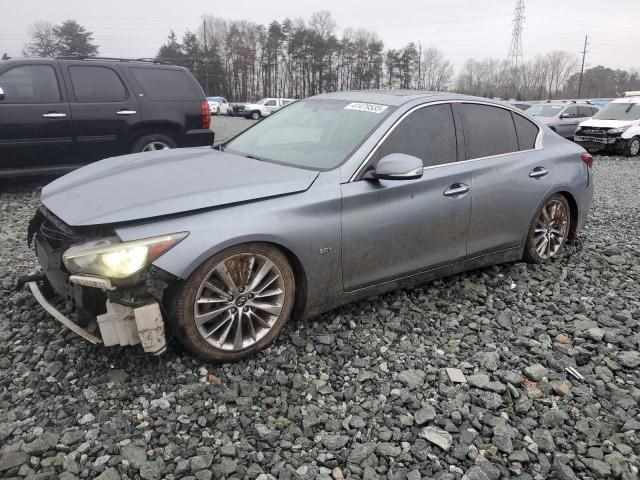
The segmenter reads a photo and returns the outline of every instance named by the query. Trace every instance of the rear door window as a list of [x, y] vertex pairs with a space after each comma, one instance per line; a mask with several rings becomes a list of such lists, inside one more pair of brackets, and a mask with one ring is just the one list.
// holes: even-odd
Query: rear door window
[[132, 67], [130, 71], [140, 86], [146, 96], [152, 100], [165, 101], [202, 100], [201, 92], [196, 87], [185, 71], [177, 69], [159, 68]]
[[79, 103], [117, 102], [126, 100], [128, 96], [127, 91], [122, 81], [117, 73], [111, 68], [99, 66], [74, 66], [69, 67], [69, 72], [76, 100]]
[[464, 140], [466, 155], [465, 159], [474, 159], [519, 151], [518, 140], [514, 123], [510, 111], [496, 106], [476, 104], [461, 104], [460, 112], [464, 133]]
[[457, 158], [456, 137], [454, 119], [450, 104], [443, 104], [420, 108], [407, 116], [388, 136], [378, 150], [377, 155], [378, 160], [386, 155], [394, 153], [401, 153], [421, 158], [425, 167], [455, 162]]
[[534, 149], [539, 129], [534, 123], [522, 116], [516, 113], [512, 113], [517, 135], [519, 148], [521, 150], [527, 150]]
[[54, 68], [49, 65], [25, 65], [13, 67], [0, 75], [0, 85], [3, 89], [5, 94], [4, 104], [32, 104], [55, 103], [61, 102], [60, 89]]

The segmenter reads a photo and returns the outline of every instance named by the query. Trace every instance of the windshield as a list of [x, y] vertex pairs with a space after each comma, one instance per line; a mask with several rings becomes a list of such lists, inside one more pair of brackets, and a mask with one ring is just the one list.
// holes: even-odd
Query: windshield
[[610, 103], [594, 115], [592, 119], [605, 120], [629, 120], [631, 121], [640, 119], [640, 104], [636, 103]]
[[308, 99], [292, 103], [239, 135], [224, 145], [224, 149], [229, 152], [283, 164], [319, 170], [332, 169], [344, 162], [348, 157], [368, 136], [395, 108], [384, 105], [333, 100]]
[[266, 102], [270, 99], [264, 98], [256, 102], [257, 105], [262, 105], [266, 103]]
[[552, 117], [558, 114], [564, 107], [560, 105], [549, 105], [543, 104], [541, 105], [535, 105], [525, 110], [527, 114], [534, 116], [545, 117]]

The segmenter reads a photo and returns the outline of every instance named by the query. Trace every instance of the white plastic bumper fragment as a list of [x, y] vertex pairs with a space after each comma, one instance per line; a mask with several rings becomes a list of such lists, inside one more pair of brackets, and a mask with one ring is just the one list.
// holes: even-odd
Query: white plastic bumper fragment
[[118, 345], [122, 346], [135, 345], [141, 343], [145, 352], [152, 353], [160, 353], [166, 345], [166, 340], [164, 330], [164, 324], [159, 306], [157, 302], [133, 309], [107, 300], [106, 305], [107, 312], [97, 317], [98, 324], [104, 344], [108, 346]]

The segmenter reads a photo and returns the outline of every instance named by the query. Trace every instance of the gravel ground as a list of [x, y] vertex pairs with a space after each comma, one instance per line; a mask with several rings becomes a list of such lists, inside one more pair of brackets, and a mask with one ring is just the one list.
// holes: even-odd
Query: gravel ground
[[211, 121], [211, 130], [213, 130], [215, 134], [215, 142], [216, 144], [227, 140], [241, 131], [256, 123], [256, 121], [239, 117], [217, 116], [212, 116]]
[[[2, 294], [0, 307], [0, 477], [132, 479], [188, 478], [311, 479], [442, 479], [495, 480], [499, 478], [538, 479], [638, 478], [640, 459], [640, 195], [640, 161], [614, 157], [596, 157], [596, 196], [582, 250], [546, 266], [508, 264], [476, 271], [355, 303], [306, 322], [291, 322], [275, 345], [242, 363], [220, 366], [203, 363], [174, 345], [164, 357], [143, 357], [137, 349], [94, 347], [64, 329], [41, 310], [26, 292]], [[16, 276], [36, 264], [24, 241], [26, 225], [37, 203], [36, 188], [47, 179], [0, 183], [0, 286], [9, 287]], [[452, 383], [445, 371], [449, 367], [461, 369], [468, 383]], [[585, 378], [581, 382], [565, 374], [565, 366], [575, 366]], [[244, 119], [215, 119], [214, 123], [240, 122]]]

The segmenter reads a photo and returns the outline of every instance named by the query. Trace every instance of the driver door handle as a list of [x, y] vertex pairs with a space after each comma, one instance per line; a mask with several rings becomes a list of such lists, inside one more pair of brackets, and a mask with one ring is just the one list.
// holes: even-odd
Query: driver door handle
[[444, 196], [456, 196], [465, 194], [469, 192], [470, 188], [467, 184], [457, 183], [452, 185], [446, 190], [443, 193]]
[[534, 169], [530, 171], [529, 176], [529, 177], [534, 178], [541, 178], [545, 176], [550, 172], [543, 167], [535, 167]]
[[138, 112], [134, 110], [123, 109], [118, 111], [117, 110], [116, 114], [122, 116], [129, 116], [134, 115]]

